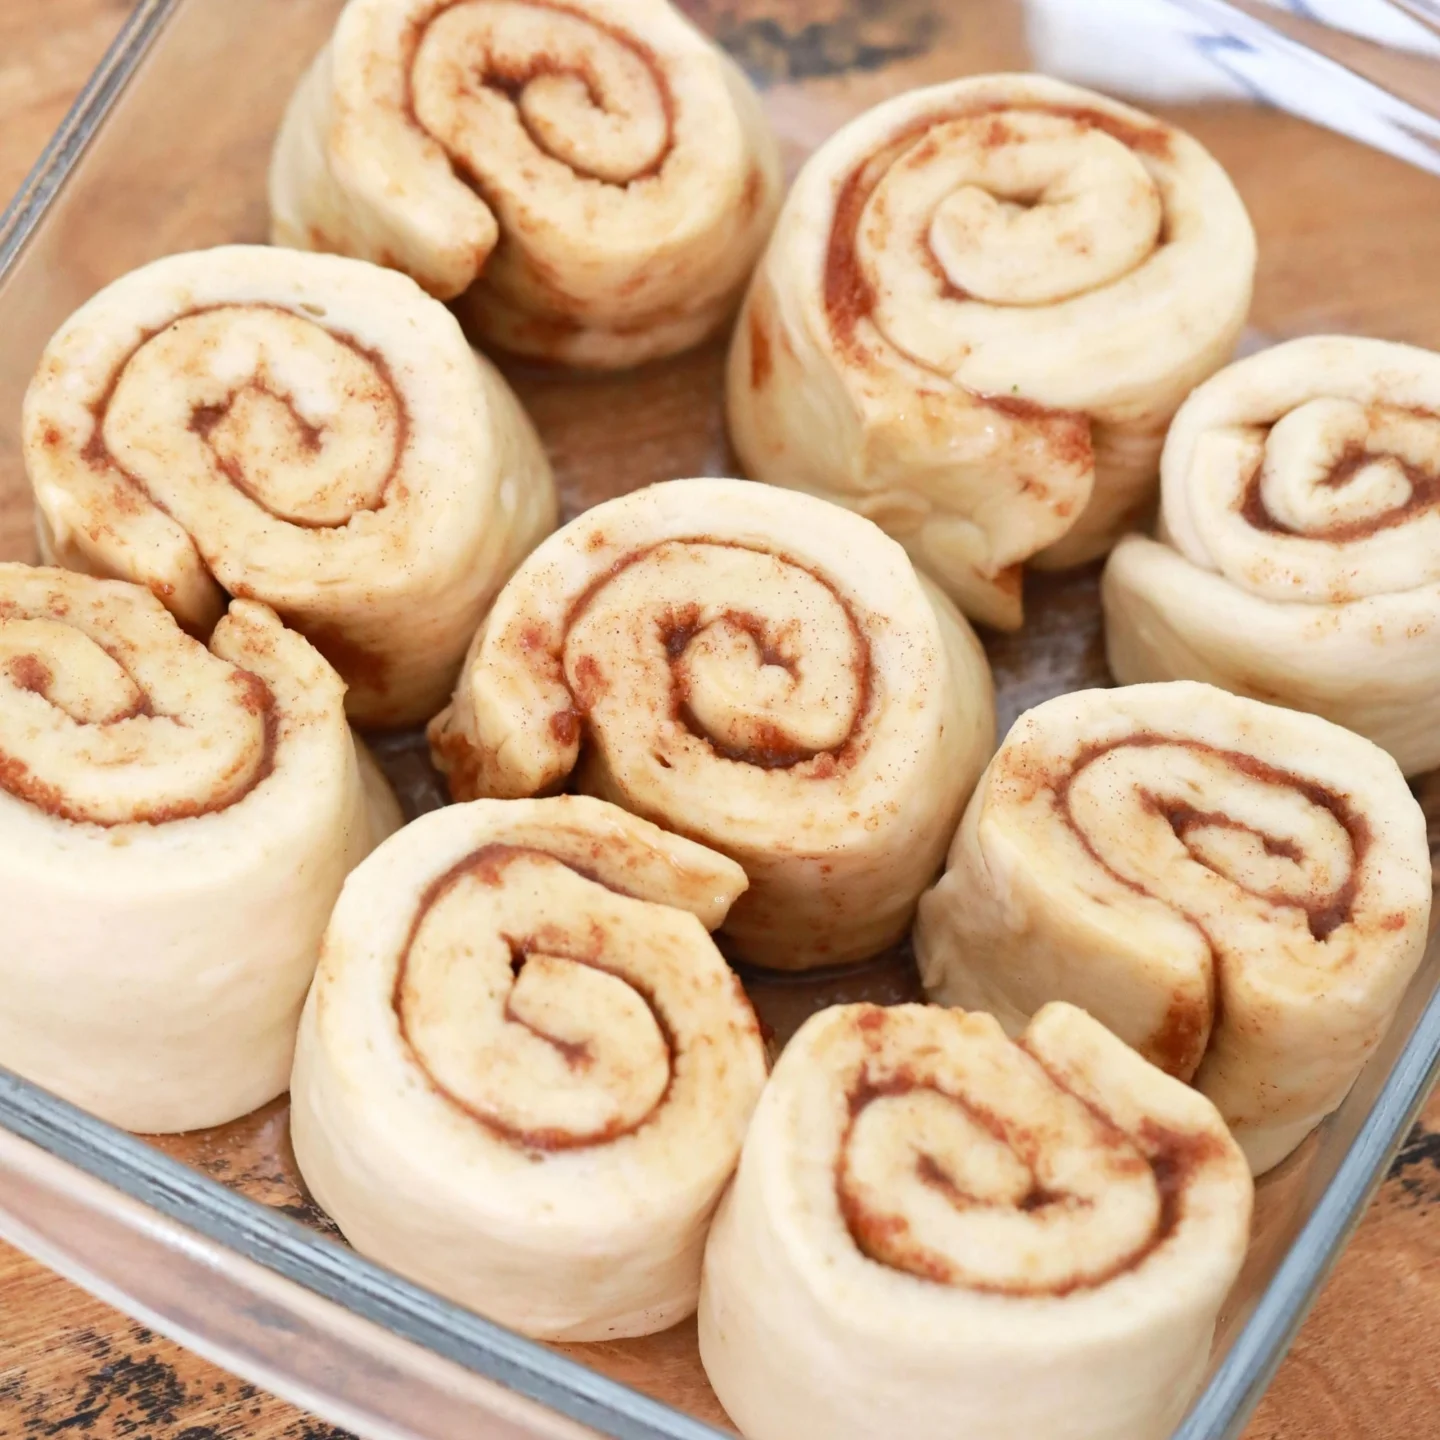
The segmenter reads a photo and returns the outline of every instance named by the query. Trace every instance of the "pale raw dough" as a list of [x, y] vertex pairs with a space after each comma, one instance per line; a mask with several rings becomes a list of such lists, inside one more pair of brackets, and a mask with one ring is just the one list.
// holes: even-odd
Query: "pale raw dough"
[[597, 1340], [649, 1333], [683, 1320], [695, 1307], [704, 1237], [764, 1081], [765, 1059], [757, 1022], [741, 987], [707, 934], [745, 886], [743, 871], [726, 859], [591, 797], [479, 802], [444, 808], [412, 823], [359, 868], [337, 904], [302, 1025], [292, 1085], [291, 1129], [297, 1159], [309, 1189], [360, 1252], [523, 1333], [548, 1339]]
[[666, 482], [589, 509], [542, 545], [511, 578], [476, 638], [451, 705], [430, 727], [432, 750], [456, 797], [543, 795], [561, 787], [576, 767], [580, 787], [708, 844], [743, 864], [750, 883], [723, 930], [736, 954], [767, 967], [797, 969], [864, 958], [903, 936], [918, 896], [938, 869], [963, 804], [994, 746], [993, 695], [987, 663], [970, 627], [943, 595], [917, 577], [902, 549], [866, 520], [812, 497], [742, 481], [716, 479]]
[[836, 500], [877, 521], [975, 618], [1009, 629], [1021, 623], [1021, 562], [1070, 566], [1104, 553], [1123, 530], [1147, 518], [1165, 426], [1189, 390], [1228, 360], [1248, 310], [1255, 260], [1255, 238], [1243, 205], [1220, 165], [1188, 135], [1131, 107], [1039, 75], [971, 77], [894, 97], [845, 125], [810, 158], [792, 188], [746, 301], [729, 358], [728, 411], [732, 438], [748, 475]]
[[397, 804], [367, 755], [361, 763], [343, 711], [343, 684], [312, 647], [256, 602], [234, 601], [205, 646], [185, 634], [156, 598], [137, 586], [52, 569], [0, 564], [0, 988], [0, 1063], [115, 1124], [146, 1133], [198, 1129], [233, 1120], [285, 1090], [299, 1016], [328, 916], [346, 873], [400, 823]]
[[1357, 732], [1389, 751], [1408, 775], [1440, 767], [1440, 353], [1369, 339], [1323, 335], [1290, 341], [1238, 362], [1197, 389], [1178, 414], [1164, 448], [1160, 538], [1127, 537], [1107, 565], [1102, 586], [1109, 666], [1121, 682], [1188, 678], [1315, 713]]
[[553, 361], [604, 368], [632, 365], [689, 347], [728, 321], [773, 220], [782, 186], [778, 151], [755, 92], [737, 67], [664, 0], [584, 0], [562, 7], [522, 0], [349, 0], [327, 45], [295, 90], [274, 151], [270, 179], [272, 235], [277, 244], [353, 255], [402, 270], [441, 299], [455, 299], [463, 319], [487, 344]]
[[718, 1213], [706, 1250], [699, 1319], [700, 1355], [716, 1394], [747, 1440], [1018, 1440], [1167, 1440], [1203, 1379], [1216, 1316], [1246, 1252], [1253, 1189], [1243, 1158], [1210, 1102], [1147, 1064], [1095, 1021], [1067, 1004], [1051, 1004], [1013, 1044], [992, 1017], [920, 1006], [831, 1008], [808, 1020], [776, 1064], [747, 1136], [736, 1181]]
[[168, 257], [114, 281], [69, 318], [50, 341], [26, 396], [22, 437], [46, 558], [79, 570], [138, 581], [157, 593], [190, 631], [207, 634], [232, 594], [263, 600], [327, 654], [348, 684], [347, 710], [358, 723], [390, 727], [424, 721], [443, 703], [475, 625], [508, 573], [556, 522], [551, 472], [532, 427], [500, 374], [470, 349], [452, 315], [404, 277], [361, 262], [255, 246], [235, 246]]
[[1047, 1000], [1081, 1005], [1143, 1055], [1211, 1097], [1258, 1174], [1278, 1163], [1342, 1100], [1387, 1027], [1424, 953], [1431, 902], [1431, 868], [1424, 816], [1392, 759], [1372, 743], [1323, 720], [1187, 681], [1078, 692], [1046, 702], [1019, 717], [974, 794], [949, 855], [947, 873], [921, 901], [915, 940], [922, 978], [932, 1000], [993, 1013], [1014, 1032]]

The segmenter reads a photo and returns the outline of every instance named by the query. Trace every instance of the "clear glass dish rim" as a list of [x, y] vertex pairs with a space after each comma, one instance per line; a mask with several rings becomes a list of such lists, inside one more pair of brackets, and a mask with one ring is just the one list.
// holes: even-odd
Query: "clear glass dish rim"
[[[624, 1440], [723, 1440], [726, 1433], [426, 1291], [75, 1107], [0, 1067], [0, 1126], [61, 1161], [302, 1288], [566, 1417]], [[1440, 1072], [1440, 993], [1436, 987], [1342, 1160], [1228, 1351], [1170, 1440], [1237, 1440]], [[0, 218], [0, 285], [4, 282], [68, 178], [183, 0], [139, 0]]]

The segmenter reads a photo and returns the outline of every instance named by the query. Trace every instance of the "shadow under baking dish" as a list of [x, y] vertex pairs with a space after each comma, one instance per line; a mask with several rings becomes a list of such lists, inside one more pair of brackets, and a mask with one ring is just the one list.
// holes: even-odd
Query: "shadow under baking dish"
[[[223, 1128], [151, 1142], [122, 1134], [0, 1070], [0, 1233], [135, 1315], [248, 1378], [366, 1436], [438, 1439], [464, 1433], [566, 1440], [592, 1435], [699, 1440], [729, 1427], [699, 1368], [693, 1321], [647, 1339], [582, 1346], [540, 1346], [442, 1301], [353, 1254], [303, 1191], [289, 1149], [285, 1100]], [[32, 518], [18, 439], [21, 396], [45, 340], [68, 313], [115, 276], [167, 252], [265, 236], [264, 170], [279, 114], [298, 74], [330, 29], [339, 0], [144, 0], [0, 226], [0, 556], [33, 559]], [[1254, 322], [1272, 336], [1345, 328], [1433, 345], [1440, 335], [1430, 247], [1407, 249], [1367, 216], [1402, 213], [1440, 235], [1440, 182], [1285, 116], [1231, 104], [1174, 112], [1229, 168], [1254, 216], [1262, 245]], [[1261, 1185], [1249, 1260], [1221, 1319], [1209, 1381], [1176, 1440], [1218, 1440], [1237, 1436], [1426, 1091], [1440, 1050], [1440, 950], [1433, 945], [1387, 1038], [1338, 1114]], [[760, 79], [792, 173], [807, 152], [847, 117], [898, 91], [969, 72], [1026, 67], [1020, 7], [1000, 0], [895, 0], [881, 19], [822, 0], [689, 0], [682, 5]], [[504, 367], [551, 452], [566, 514], [661, 478], [734, 472], [720, 409], [724, 346], [718, 343], [630, 375], [589, 377], [515, 364]], [[1003, 731], [1021, 710], [1060, 692], [1105, 683], [1095, 567], [1068, 575], [1028, 578], [1024, 633], [988, 639]], [[744, 977], [775, 1047], [824, 1004], [860, 999], [892, 1003], [918, 995], [912, 959], [904, 947], [854, 971], [807, 976]], [[412, 815], [444, 802], [418, 735], [380, 738], [375, 748]]]

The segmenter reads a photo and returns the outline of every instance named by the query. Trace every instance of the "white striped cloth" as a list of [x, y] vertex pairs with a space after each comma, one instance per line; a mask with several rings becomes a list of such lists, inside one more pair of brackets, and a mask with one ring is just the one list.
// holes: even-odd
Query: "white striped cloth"
[[[1216, 0], [1025, 0], [1028, 36], [1037, 69], [1142, 103], [1175, 103], [1219, 99], [1247, 99], [1283, 108], [1440, 174], [1440, 122], [1356, 75]], [[1386, 0], [1264, 0], [1270, 5], [1378, 42], [1440, 59], [1440, 35]], [[1440, 23], [1440, 0], [1410, 0], [1414, 9], [1433, 7]]]

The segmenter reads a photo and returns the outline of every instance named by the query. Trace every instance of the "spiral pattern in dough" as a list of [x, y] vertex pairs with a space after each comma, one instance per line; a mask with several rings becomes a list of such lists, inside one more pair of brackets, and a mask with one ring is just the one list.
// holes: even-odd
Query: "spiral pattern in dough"
[[236, 1118], [284, 1090], [300, 1011], [329, 909], [348, 870], [399, 821], [394, 802], [371, 768], [363, 772], [343, 713], [341, 681], [316, 652], [260, 605], [237, 601], [215, 627], [209, 649], [184, 633], [153, 596], [136, 586], [8, 563], [0, 567], [0, 905], [6, 917], [0, 948], [0, 1062], [125, 1128], [154, 1132], [200, 1128]]
[[278, 141], [271, 171], [272, 230], [276, 243], [351, 254], [403, 270], [440, 298], [460, 298], [460, 312], [485, 341], [524, 354], [588, 366], [621, 367], [689, 347], [728, 318], [773, 219], [780, 188], [779, 156], [755, 94], [737, 68], [662, 0], [350, 0], [329, 43], [296, 91]]
[[666, 1328], [695, 1308], [702, 1243], [714, 1205], [733, 1168], [766, 1069], [759, 1029], [743, 990], [707, 935], [746, 883], [738, 865], [588, 796], [531, 801], [483, 801], [448, 808], [417, 820], [361, 868], [336, 907], [302, 1030], [292, 1088], [292, 1131], [298, 1163], [312, 1192], [360, 1251], [527, 1334], [558, 1339], [614, 1338]]
[[1248, 309], [1256, 247], [1245, 209], [1221, 168], [1193, 139], [1166, 124], [1101, 96], [1037, 76], [990, 76], [954, 82], [891, 99], [846, 126], [812, 157], [794, 185], [752, 286], [731, 353], [728, 389], [730, 432], [749, 475], [835, 499], [878, 521], [978, 620], [1013, 629], [1021, 619], [1021, 561], [1067, 566], [1100, 555], [1149, 505], [1165, 426], [1188, 390], [1226, 361]]
[[993, 704], [988, 668], [973, 633], [943, 597], [924, 588], [902, 551], [871, 524], [823, 501], [741, 481], [693, 480], [664, 483], [588, 510], [539, 548], [507, 584], [476, 640], [452, 704], [431, 726], [432, 750], [456, 797], [539, 795], [560, 787], [578, 763], [580, 786], [729, 855], [743, 865], [750, 883], [723, 932], [738, 954], [759, 964], [796, 969], [863, 958], [899, 938], [910, 922], [916, 897], [937, 869], [959, 812], [993, 744]]
[[737, 1178], [717, 1216], [706, 1251], [700, 1310], [700, 1354], [716, 1394], [748, 1440], [784, 1440], [803, 1433], [844, 1440], [891, 1434], [937, 1440], [958, 1434], [989, 1440], [1063, 1433], [1078, 1440], [1165, 1440], [1199, 1384], [1217, 1311], [1244, 1255], [1253, 1191], [1244, 1161], [1210, 1102], [1154, 1069], [1093, 1020], [1066, 1004], [1048, 1005], [1016, 1044], [991, 1016], [927, 1007], [837, 1006], [809, 1020], [778, 1060], [746, 1139]]
[[355, 261], [239, 246], [170, 257], [120, 278], [75, 313], [51, 339], [25, 400], [24, 445], [46, 555], [71, 567], [146, 584], [194, 633], [207, 634], [232, 596], [264, 600], [329, 658], [350, 687], [346, 706], [359, 723], [393, 726], [425, 720], [444, 702], [475, 624], [508, 572], [555, 522], [554, 482], [532, 427], [499, 375], [470, 350], [452, 316], [403, 277]]
[[1327, 722], [1186, 681], [1069, 694], [1030, 710], [1017, 721], [975, 793], [952, 847], [945, 877], [922, 899], [915, 943], [927, 992], [943, 1003], [988, 1010], [1015, 1029], [1051, 998], [1081, 1005], [1147, 1058], [1211, 1097], [1259, 1174], [1280, 1161], [1344, 1096], [1385, 1030], [1423, 954], [1431, 901], [1430, 862], [1423, 815], [1393, 761], [1374, 745]]
[[1197, 389], [1178, 414], [1165, 447], [1162, 469], [1162, 521], [1159, 539], [1128, 537], [1107, 566], [1102, 589], [1110, 667], [1122, 682], [1188, 678], [1313, 712], [1364, 735], [1390, 752], [1408, 775], [1440, 765], [1440, 355], [1408, 346], [1352, 337], [1311, 337], [1290, 341], [1234, 364]]

